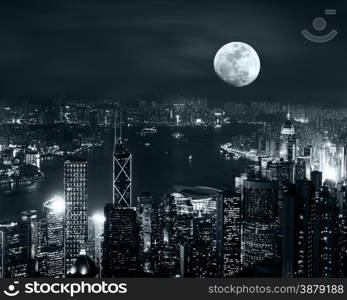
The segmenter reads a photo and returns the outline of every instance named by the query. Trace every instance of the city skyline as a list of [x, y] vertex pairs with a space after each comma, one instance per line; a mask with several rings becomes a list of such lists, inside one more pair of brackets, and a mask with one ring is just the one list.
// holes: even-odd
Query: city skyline
[[[345, 229], [346, 200], [345, 185], [347, 142], [343, 135], [337, 138], [339, 123], [344, 133], [347, 111], [318, 108], [314, 111], [304, 106], [282, 106], [274, 104], [264, 104], [267, 115], [254, 105], [254, 112], [248, 109], [252, 106], [229, 103], [222, 109], [209, 109], [205, 100], [177, 98], [174, 102], [164, 103], [162, 121], [168, 122], [155, 127], [149, 122], [133, 124], [137, 111], [126, 107], [106, 110], [86, 104], [82, 109], [90, 113], [77, 113], [81, 108], [62, 103], [57, 107], [54, 119], [49, 119], [39, 126], [26, 124], [29, 120], [25, 117], [41, 111], [30, 105], [18, 123], [10, 120], [16, 108], [3, 107], [3, 113], [10, 117], [4, 119], [1, 151], [2, 169], [2, 188], [4, 192], [23, 188], [24, 180], [45, 184], [44, 169], [44, 160], [62, 158], [64, 166], [64, 198], [56, 197], [43, 203], [43, 212], [27, 207], [18, 218], [9, 216], [11, 221], [1, 223], [2, 277], [48, 276], [53, 277], [238, 277], [260, 276], [287, 277], [345, 277], [346, 242]], [[211, 130], [211, 137], [239, 123], [255, 128], [247, 133], [236, 132], [225, 144], [221, 143], [212, 151], [219, 152], [219, 159], [232, 164], [244, 161], [244, 170], [227, 179], [229, 185], [223, 188], [209, 184], [205, 186], [178, 185], [171, 181], [172, 189], [159, 197], [151, 195], [152, 189], [140, 194], [130, 193], [129, 185], [137, 185], [129, 159], [139, 162], [128, 149], [128, 140], [124, 132], [130, 126], [137, 130], [135, 134], [139, 149], [156, 148], [155, 138], [167, 127], [172, 133], [170, 138], [183, 149], [190, 143], [183, 134], [189, 127], [195, 132]], [[82, 153], [94, 148], [103, 148], [103, 140], [109, 133], [108, 128], [113, 132], [111, 152], [107, 162], [114, 167], [101, 178], [111, 177], [113, 183], [106, 187], [112, 191], [105, 204], [103, 215], [88, 209], [89, 179], [88, 160], [81, 159]], [[24, 146], [12, 144], [13, 135], [10, 130], [24, 126], [51, 129], [58, 123], [60, 129], [75, 123], [83, 128], [90, 147], [84, 148], [78, 143], [59, 146], [49, 139], [40, 139], [48, 145], [32, 145], [31, 140]], [[195, 158], [191, 154], [186, 158], [188, 165], [194, 164]], [[271, 116], [272, 120], [262, 121], [257, 119], [255, 112], [265, 120]], [[13, 184], [6, 187], [6, 173]], [[73, 131], [72, 141], [82, 134]], [[154, 156], [148, 163], [154, 165], [156, 161]], [[251, 118], [244, 120], [246, 110]], [[311, 136], [311, 129], [320, 134]], [[64, 227], [63, 241], [60, 231]], [[279, 115], [279, 122], [272, 115]], [[12, 177], [19, 170], [18, 177]], [[314, 121], [307, 119], [316, 116]]]
[[[339, 1], [291, 1], [284, 4], [274, 0], [235, 0], [197, 1], [167, 0], [163, 1], [85, 0], [13, 0], [0, 2], [0, 176], [0, 278], [254, 278], [347, 278], [347, 115], [345, 73], [347, 62], [344, 58], [347, 44], [344, 35], [346, 4]], [[325, 285], [329, 293], [340, 293], [343, 285]], [[312, 285], [299, 284], [295, 290], [308, 287]], [[16, 282], [7, 289], [14, 291]]]

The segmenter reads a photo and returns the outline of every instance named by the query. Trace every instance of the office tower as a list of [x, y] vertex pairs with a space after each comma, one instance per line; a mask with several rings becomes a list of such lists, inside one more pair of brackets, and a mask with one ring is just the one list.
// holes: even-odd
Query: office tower
[[306, 181], [300, 181], [288, 187], [288, 191], [285, 196], [283, 206], [284, 220], [283, 237], [283, 277], [312, 277], [314, 260], [317, 261], [319, 255], [318, 250], [313, 247], [314, 232], [316, 224], [317, 208], [317, 197], [315, 191], [315, 187], [312, 182]]
[[40, 235], [41, 239], [40, 243], [41, 247], [40, 253], [43, 254], [38, 257], [45, 256], [45, 265], [44, 267], [45, 271], [43, 275], [46, 277], [62, 277], [64, 274], [64, 223], [65, 207], [65, 203], [63, 199], [58, 197], [54, 197], [44, 203], [44, 222], [41, 223], [41, 231], [42, 231]]
[[314, 261], [313, 274], [314, 277], [325, 277], [331, 278], [339, 275], [339, 267], [338, 263], [339, 259], [339, 237], [341, 233], [339, 230], [339, 224], [338, 219], [339, 211], [336, 197], [330, 193], [327, 187], [324, 187], [319, 196], [319, 201], [317, 205], [317, 216], [316, 225], [314, 229], [313, 249], [318, 249], [319, 252], [317, 256], [318, 260]]
[[174, 277], [177, 273], [177, 266], [179, 259], [177, 251], [177, 232], [175, 229], [177, 214], [176, 204], [174, 196], [166, 195], [163, 198], [160, 204], [153, 210], [152, 227], [152, 266], [155, 276], [162, 277]]
[[136, 211], [132, 208], [122, 207], [118, 207], [112, 204], [106, 204], [105, 209], [105, 220], [103, 250], [103, 273], [105, 277], [133, 277], [138, 275], [139, 269], [139, 236], [138, 232]]
[[346, 189], [346, 185], [339, 185], [338, 188], [337, 200], [338, 202], [338, 233], [339, 231], [338, 240], [338, 249], [339, 253], [338, 264], [339, 267], [337, 277], [347, 277], [347, 206]]
[[222, 272], [224, 277], [229, 277], [234, 275], [239, 271], [241, 263], [241, 195], [232, 190], [228, 190], [223, 193], [223, 260], [223, 268]]
[[215, 220], [209, 215], [202, 215], [193, 219], [193, 228], [194, 232], [193, 239], [189, 251], [189, 263], [187, 273], [187, 277], [198, 277], [202, 278], [211, 277], [216, 277], [218, 273], [218, 267], [216, 257], [215, 243], [214, 228], [214, 224]]
[[92, 217], [88, 217], [88, 238], [87, 253], [93, 258], [95, 258], [95, 225]]
[[[203, 227], [200, 227], [200, 222], [193, 224], [193, 230], [190, 220], [191, 218], [204, 220], [208, 218], [211, 226], [211, 248], [196, 247], [195, 252], [200, 254], [195, 255], [210, 256], [209, 267], [208, 265], [209, 270], [205, 275], [209, 277], [214, 276], [218, 276], [222, 273], [223, 249], [223, 196], [222, 191], [214, 188], [197, 186], [198, 187], [180, 186], [175, 186], [173, 187], [178, 193], [173, 193], [176, 211], [177, 212], [175, 229], [177, 241], [186, 245], [187, 252], [186, 256], [188, 260], [190, 259], [189, 255], [192, 251], [188, 249], [190, 243], [190, 232], [193, 232], [192, 241], [200, 244], [199, 230]], [[203, 277], [203, 275], [198, 269], [194, 269], [197, 273], [199, 277]], [[187, 264], [187, 269], [189, 268], [189, 264]]]
[[87, 184], [88, 178], [87, 161], [78, 159], [65, 160], [64, 169], [64, 182], [65, 204], [65, 272], [68, 273], [82, 249], [86, 249], [88, 236], [88, 221], [87, 217], [88, 211], [88, 195]]
[[242, 194], [243, 205], [242, 210], [243, 216], [242, 227], [241, 250], [241, 255], [242, 267], [249, 267], [261, 261], [269, 259], [276, 259], [278, 255], [277, 250], [277, 239], [278, 225], [276, 221], [278, 213], [278, 188], [276, 182], [248, 180], [244, 182]]
[[295, 165], [295, 181], [304, 180], [310, 180], [311, 178], [310, 158], [309, 156], [302, 156], [297, 158], [297, 161]]
[[104, 214], [97, 213], [91, 217], [88, 218], [88, 249], [87, 253], [94, 261], [99, 270], [101, 268], [102, 252], [102, 237], [104, 230], [105, 217]]
[[152, 231], [152, 221], [153, 205], [153, 201], [152, 196], [148, 193], [142, 193], [140, 197], [138, 197], [137, 202], [137, 210], [140, 229], [140, 247], [141, 257], [143, 268], [145, 272], [150, 272], [151, 268], [151, 253]]
[[24, 239], [20, 236], [18, 227], [18, 223], [13, 222], [9, 223], [0, 223], [0, 259], [1, 257], [0, 266], [0, 278], [11, 277], [26, 277], [27, 271], [27, 265], [25, 262], [23, 255], [24, 250], [20, 243]]
[[1, 250], [2, 254], [2, 260], [1, 264], [2, 272], [3, 277], [19, 278], [28, 277], [32, 274], [33, 270], [34, 262], [31, 256], [31, 248], [32, 234], [29, 221], [21, 217], [18, 222], [14, 222], [2, 224], [0, 224], [0, 237], [2, 238], [1, 242], [2, 248]]
[[22, 212], [21, 217], [20, 223], [22, 232], [23, 230], [24, 232], [25, 244], [28, 245], [28, 254], [27, 252], [28, 258], [27, 257], [28, 264], [28, 274], [33, 274], [35, 270], [35, 263], [36, 255], [38, 247], [38, 236], [39, 238], [38, 229], [38, 216], [36, 210], [31, 210]]
[[267, 170], [268, 164], [271, 164], [274, 159], [274, 157], [260, 157], [260, 155], [258, 159], [259, 169], [259, 178], [263, 178], [265, 179], [267, 174]]
[[120, 125], [120, 135], [116, 134], [118, 125], [115, 119], [115, 141], [113, 157], [113, 203], [106, 204], [104, 211], [105, 216], [103, 250], [103, 260], [102, 258], [103, 273], [105, 277], [137, 276], [140, 268], [139, 255], [139, 230], [137, 222], [136, 208], [132, 207], [131, 191], [132, 177], [131, 166], [132, 158], [131, 154], [127, 149], [122, 139], [122, 130]]
[[288, 111], [286, 122], [282, 125], [281, 129], [280, 142], [280, 157], [284, 159], [286, 161], [291, 162], [296, 160], [296, 138], [294, 126], [290, 120], [290, 114]]
[[132, 207], [132, 157], [131, 153], [127, 149], [122, 137], [122, 126], [120, 123], [119, 130], [119, 135], [117, 129], [117, 120], [115, 117], [115, 142], [113, 156], [113, 203], [118, 207]]
[[316, 190], [319, 191], [321, 189], [322, 185], [322, 172], [318, 171], [312, 171], [311, 174], [311, 180], [314, 185]]
[[[47, 220], [44, 216], [39, 220], [38, 225], [38, 248], [36, 256], [36, 260], [35, 269], [36, 274], [42, 277], [47, 277], [48, 275], [48, 258], [47, 227]], [[63, 241], [63, 255], [64, 253], [64, 239]], [[64, 264], [63, 266], [63, 272], [65, 271]], [[62, 234], [64, 234], [64, 231], [62, 231]], [[63, 258], [63, 263], [64, 261], [64, 256]]]
[[309, 163], [312, 168], [313, 164], [314, 154], [314, 149], [312, 145], [307, 145], [305, 146], [304, 147], [304, 151], [303, 155], [304, 157], [308, 157], [310, 158]]

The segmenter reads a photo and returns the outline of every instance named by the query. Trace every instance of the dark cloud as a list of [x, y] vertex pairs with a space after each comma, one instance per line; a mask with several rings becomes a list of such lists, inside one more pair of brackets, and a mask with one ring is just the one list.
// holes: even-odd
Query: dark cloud
[[[0, 99], [12, 100], [36, 99], [49, 101], [60, 94], [79, 94], [91, 99], [116, 94], [126, 97], [151, 96], [172, 93], [188, 94], [204, 96], [216, 101], [239, 100], [303, 101], [325, 103], [343, 103], [346, 99], [345, 71], [347, 67], [345, 56], [347, 43], [344, 33], [347, 26], [343, 4], [337, 1], [292, 1], [288, 3], [277, 1], [234, 1], [230, 0], [200, 1], [150, 1], [138, 0], [128, 1], [82, 0], [2, 1], [0, 3]], [[262, 66], [258, 80], [248, 87], [236, 89], [224, 84], [213, 72], [213, 56], [224, 43], [237, 40], [251, 44], [259, 54]], [[329, 24], [341, 32], [333, 42], [322, 45], [313, 44], [303, 39], [299, 32], [306, 26], [310, 30], [313, 18], [322, 14], [325, 8], [337, 8], [337, 17], [329, 17]]]

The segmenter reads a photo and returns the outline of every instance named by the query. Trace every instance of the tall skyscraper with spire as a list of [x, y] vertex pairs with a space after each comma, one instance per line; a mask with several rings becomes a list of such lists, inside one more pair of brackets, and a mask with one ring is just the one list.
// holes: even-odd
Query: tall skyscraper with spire
[[282, 125], [281, 129], [280, 142], [280, 157], [284, 159], [284, 161], [288, 161], [291, 162], [296, 160], [296, 139], [295, 130], [293, 125], [290, 119], [290, 114], [289, 110], [288, 110], [286, 122]]
[[132, 156], [126, 147], [123, 141], [122, 134], [122, 123], [121, 119], [118, 125], [117, 122], [117, 117], [115, 117], [115, 123], [114, 127], [115, 133], [114, 149], [113, 156], [113, 202], [115, 206], [128, 207], [132, 207]]
[[102, 267], [104, 277], [129, 277], [136, 276], [140, 268], [139, 255], [139, 230], [137, 222], [136, 210], [133, 206], [132, 199], [132, 156], [126, 147], [122, 135], [122, 120], [118, 125], [115, 113], [115, 136], [113, 158], [113, 202], [106, 205], [104, 209], [105, 218]]

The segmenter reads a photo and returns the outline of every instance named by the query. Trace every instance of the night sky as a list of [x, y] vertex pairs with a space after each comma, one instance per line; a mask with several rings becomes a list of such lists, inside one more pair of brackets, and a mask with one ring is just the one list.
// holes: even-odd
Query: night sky
[[[36, 1], [0, 0], [0, 101], [51, 101], [62, 94], [94, 100], [104, 97], [112, 97], [156, 99], [169, 94], [206, 97], [213, 102], [234, 101], [268, 101], [331, 104], [347, 104], [347, 33], [346, 1], [295, 1], [223, 0], [201, 1], [89, 0], [48, 0]], [[241, 88], [234, 88], [221, 81], [214, 73], [213, 64], [214, 55], [222, 45], [232, 41], [240, 41], [248, 43], [258, 52], [261, 62], [260, 76], [252, 85]], [[332, 42], [324, 44], [314, 44], [304, 39], [299, 32], [306, 28], [313, 33], [312, 21], [315, 17], [323, 16], [326, 8], [337, 8], [337, 16], [327, 16], [328, 26], [324, 34], [334, 28], [340, 32]]]

